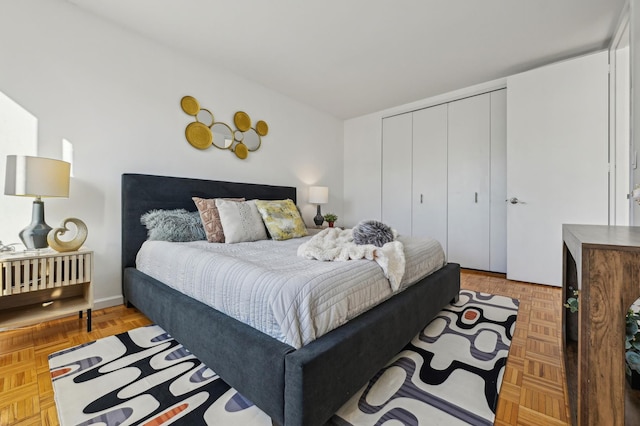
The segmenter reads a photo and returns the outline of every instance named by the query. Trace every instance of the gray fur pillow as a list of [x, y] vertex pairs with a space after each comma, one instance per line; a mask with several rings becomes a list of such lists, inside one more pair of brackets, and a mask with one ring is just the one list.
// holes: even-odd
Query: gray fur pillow
[[206, 239], [206, 236], [199, 212], [189, 212], [184, 209], [177, 209], [173, 210], [152, 210], [146, 213], [141, 216], [141, 223], [146, 226], [148, 233], [148, 240], [155, 240], [177, 242], [193, 241]]
[[360, 245], [372, 244], [378, 247], [382, 247], [385, 244], [394, 240], [394, 235], [392, 229], [383, 223], [373, 220], [369, 220], [367, 221], [362, 221], [355, 226], [352, 231], [354, 243]]

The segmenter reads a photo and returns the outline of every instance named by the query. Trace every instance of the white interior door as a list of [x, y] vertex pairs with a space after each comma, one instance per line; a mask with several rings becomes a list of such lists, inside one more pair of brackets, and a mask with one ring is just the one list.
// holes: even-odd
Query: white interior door
[[[631, 213], [634, 203], [627, 197], [633, 190], [634, 175], [638, 173], [637, 160], [637, 154], [631, 146], [630, 139], [630, 67], [629, 60], [630, 56], [628, 20], [624, 20], [615, 37], [613, 45], [609, 52], [610, 69], [610, 158], [616, 162], [611, 171], [610, 188], [610, 225], [629, 225], [632, 217]], [[633, 150], [632, 164], [630, 154]]]
[[607, 52], [601, 52], [537, 69], [507, 78], [507, 197], [517, 198], [520, 202], [507, 205], [507, 275], [508, 279], [560, 286], [562, 281], [562, 223], [587, 224], [607, 224], [608, 212], [608, 73]]
[[412, 236], [417, 237], [431, 237], [440, 242], [446, 254], [447, 251], [447, 105], [445, 104], [413, 112], [413, 183], [412, 210]]
[[382, 221], [396, 230], [403, 235], [411, 235], [412, 231], [411, 227], [412, 165], [412, 113], [408, 113], [382, 119], [382, 133], [383, 137], [382, 150]]
[[466, 268], [490, 270], [490, 258], [489, 254], [490, 244], [489, 230], [490, 218], [490, 196], [489, 191], [490, 179], [490, 94], [484, 94], [448, 103], [448, 261], [457, 263]]
[[491, 117], [490, 184], [490, 271], [506, 273], [507, 267], [506, 263], [507, 243], [507, 206], [505, 201], [507, 188], [506, 179], [507, 168], [506, 151], [506, 116], [507, 112], [506, 97], [506, 89], [491, 92]]

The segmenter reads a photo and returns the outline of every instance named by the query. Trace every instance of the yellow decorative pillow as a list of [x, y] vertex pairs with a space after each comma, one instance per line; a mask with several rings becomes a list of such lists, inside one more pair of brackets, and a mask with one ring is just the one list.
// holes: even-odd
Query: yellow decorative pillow
[[300, 216], [298, 209], [291, 199], [273, 201], [267, 200], [256, 200], [256, 205], [260, 213], [272, 239], [275, 240], [284, 240], [294, 238], [302, 237], [307, 235], [306, 227]]

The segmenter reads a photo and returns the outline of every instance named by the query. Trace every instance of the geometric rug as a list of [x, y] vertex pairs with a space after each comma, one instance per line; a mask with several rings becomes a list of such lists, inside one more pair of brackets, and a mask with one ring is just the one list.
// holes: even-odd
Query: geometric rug
[[[228, 385], [217, 375], [156, 324], [53, 353], [48, 357], [59, 420], [61, 425], [235, 425], [272, 425], [268, 416]], [[346, 403], [336, 413], [327, 424], [336, 426], [393, 424], [404, 425], [492, 425], [502, 378], [515, 325], [518, 303], [516, 299], [463, 290], [458, 303], [445, 307], [438, 316]]]

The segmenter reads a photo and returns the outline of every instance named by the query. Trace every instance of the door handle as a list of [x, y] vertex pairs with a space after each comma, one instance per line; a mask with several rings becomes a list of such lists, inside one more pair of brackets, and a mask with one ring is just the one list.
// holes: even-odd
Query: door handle
[[506, 199], [505, 201], [510, 203], [513, 204], [526, 204], [526, 202], [520, 200], [516, 197], [511, 197], [513, 198]]
[[479, 193], [475, 192], [475, 203], [478, 203], [478, 194]]

